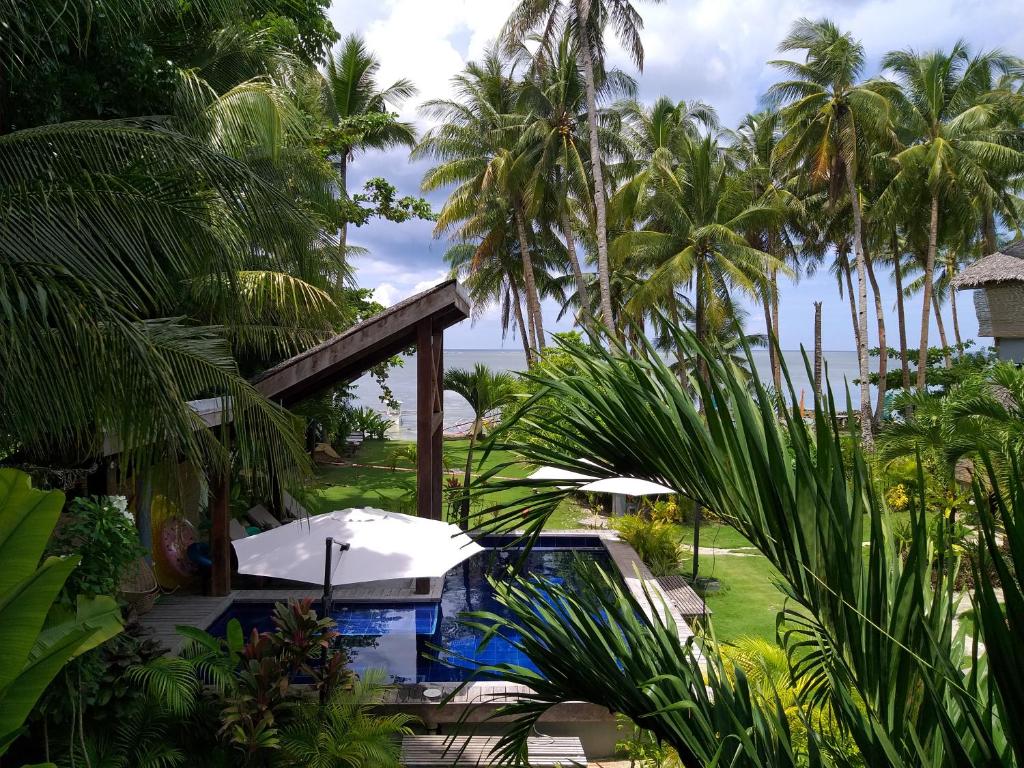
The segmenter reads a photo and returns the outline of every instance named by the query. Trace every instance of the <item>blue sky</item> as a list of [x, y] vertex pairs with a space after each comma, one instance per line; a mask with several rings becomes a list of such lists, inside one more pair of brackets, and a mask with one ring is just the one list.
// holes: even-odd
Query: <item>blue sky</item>
[[[1024, 0], [898, 0], [828, 0], [822, 3], [805, 0], [670, 0], [660, 5], [636, 2], [645, 20], [646, 66], [639, 80], [641, 99], [650, 100], [663, 94], [675, 99], [701, 99], [715, 105], [724, 124], [735, 124], [743, 114], [758, 107], [758, 99], [775, 76], [766, 62], [773, 57], [778, 43], [796, 18], [828, 16], [863, 39], [873, 69], [885, 51], [901, 48], [929, 49], [948, 46], [963, 37], [975, 48], [997, 48], [1024, 55]], [[416, 120], [421, 128], [430, 127], [417, 116], [416, 106], [425, 99], [447, 96], [449, 78], [482, 51], [496, 35], [516, 0], [334, 0], [329, 14], [340, 33], [360, 32], [382, 60], [381, 81], [387, 84], [400, 77], [412, 78], [421, 92], [403, 111], [403, 117]], [[443, 255], [450, 243], [434, 239], [428, 222], [375, 222], [350, 232], [350, 242], [368, 249], [368, 254], [354, 259], [360, 285], [375, 288], [379, 300], [389, 304], [435, 283], [444, 277]], [[823, 335], [825, 349], [852, 349], [854, 345], [848, 304], [839, 297], [834, 279], [826, 272], [781, 287], [781, 346], [790, 349], [813, 344], [813, 300], [823, 300]], [[350, 167], [349, 181], [354, 190], [372, 176], [386, 176], [405, 194], [417, 193], [426, 165], [409, 162], [406, 151], [360, 154]], [[448, 331], [445, 341], [450, 348], [498, 348], [502, 346], [497, 309], [485, 312], [473, 326], [466, 322]], [[972, 339], [978, 330], [969, 294], [959, 297], [961, 334]], [[909, 341], [915, 347], [920, 323], [920, 301], [907, 303]], [[895, 313], [891, 286], [886, 297], [890, 344], [895, 345]], [[546, 329], [562, 330], [568, 325], [554, 323], [557, 306], [545, 306]], [[752, 332], [763, 331], [762, 314], [754, 309], [747, 327]], [[613, 43], [611, 60], [631, 72], [632, 68]], [[506, 349], [522, 348], [516, 339], [503, 342]], [[443, 202], [443, 194], [429, 197], [436, 208]], [[931, 339], [939, 341], [933, 324]]]

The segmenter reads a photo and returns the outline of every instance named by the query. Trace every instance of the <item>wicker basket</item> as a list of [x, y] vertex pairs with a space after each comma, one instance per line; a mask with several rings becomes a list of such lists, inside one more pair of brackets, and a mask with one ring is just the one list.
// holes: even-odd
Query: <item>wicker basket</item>
[[129, 567], [122, 580], [119, 590], [122, 597], [128, 604], [130, 609], [137, 615], [141, 615], [152, 609], [160, 592], [152, 567], [144, 558], [139, 558]]

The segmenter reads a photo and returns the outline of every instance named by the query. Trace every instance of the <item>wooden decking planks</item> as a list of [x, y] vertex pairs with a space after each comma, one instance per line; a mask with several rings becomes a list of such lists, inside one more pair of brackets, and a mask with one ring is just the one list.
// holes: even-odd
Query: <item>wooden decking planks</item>
[[139, 621], [152, 638], [158, 641], [172, 653], [178, 653], [185, 639], [176, 631], [179, 624], [205, 629], [232, 603], [232, 596], [216, 597], [172, 594], [161, 596], [152, 610], [142, 616]]
[[671, 602], [675, 604], [684, 617], [688, 619], [711, 615], [712, 611], [707, 606], [705, 602], [693, 589], [683, 576], [678, 575], [658, 577], [657, 581]]
[[[495, 736], [466, 736], [415, 735], [403, 737], [401, 763], [410, 768], [439, 768], [451, 766], [476, 766], [480, 768], [497, 765], [491, 754], [500, 739]], [[540, 737], [527, 739], [529, 765], [535, 768], [560, 766], [567, 768], [574, 766], [586, 766], [587, 760], [580, 739], [575, 737]]]

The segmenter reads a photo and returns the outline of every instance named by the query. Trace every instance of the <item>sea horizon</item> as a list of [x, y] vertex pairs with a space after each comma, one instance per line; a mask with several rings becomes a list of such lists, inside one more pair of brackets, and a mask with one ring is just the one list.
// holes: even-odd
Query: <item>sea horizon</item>
[[[390, 370], [389, 386], [401, 405], [399, 422], [389, 435], [396, 439], [415, 439], [416, 395], [415, 355], [403, 356], [404, 366]], [[480, 362], [495, 370], [519, 372], [526, 370], [525, 357], [522, 349], [496, 348], [445, 348], [445, 368], [469, 368]], [[845, 382], [852, 382], [858, 375], [857, 354], [855, 350], [823, 350], [823, 356], [833, 391], [839, 395]], [[460, 432], [472, 418], [472, 412], [465, 400], [454, 393], [446, 392], [444, 398], [444, 426], [446, 432]], [[813, 389], [799, 349], [781, 350], [797, 396], [809, 397]], [[388, 410], [380, 399], [381, 389], [371, 377], [365, 376], [354, 383], [355, 404], [383, 413]], [[756, 369], [764, 382], [771, 380], [768, 349], [753, 349], [752, 353]], [[859, 391], [851, 385], [850, 396], [854, 407], [859, 406]]]

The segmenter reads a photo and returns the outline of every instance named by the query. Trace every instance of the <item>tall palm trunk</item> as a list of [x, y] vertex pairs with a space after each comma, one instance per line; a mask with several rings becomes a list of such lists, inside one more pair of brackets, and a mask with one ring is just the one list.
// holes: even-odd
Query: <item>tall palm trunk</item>
[[911, 383], [907, 345], [907, 341], [904, 298], [902, 280], [902, 259], [897, 247], [894, 242], [893, 252], [894, 258], [894, 275], [896, 291], [896, 303], [899, 331], [899, 339], [903, 389], [909, 392]]
[[926, 386], [926, 377], [928, 356], [930, 313], [932, 302], [933, 281], [934, 265], [937, 247], [939, 211], [939, 203], [938, 194], [933, 192], [931, 198], [928, 247], [926, 256], [923, 280], [922, 316], [917, 370], [916, 385], [919, 390], [924, 390]]
[[990, 255], [998, 251], [998, 246], [996, 230], [995, 216], [991, 206], [986, 203], [983, 210], [982, 223], [985, 252], [983, 255]]
[[763, 296], [763, 304], [766, 332], [769, 336], [769, 358], [774, 388], [777, 396], [781, 397], [782, 387], [780, 353], [780, 347], [778, 341], [779, 326], [778, 315], [778, 293], [777, 270], [772, 269], [766, 291]]
[[521, 203], [517, 201], [514, 207], [516, 224], [524, 275], [524, 282], [526, 294], [528, 320], [532, 323], [536, 333], [535, 344], [535, 349], [542, 350], [545, 342], [539, 297], [539, 293], [536, 286], [534, 269], [529, 251], [529, 240]]
[[519, 291], [514, 281], [510, 278], [509, 280], [512, 306], [521, 339], [523, 344], [526, 361], [528, 369], [534, 363], [533, 350], [525, 322]]
[[464, 530], [469, 529], [470, 505], [470, 490], [472, 479], [472, 462], [476, 440], [482, 428], [482, 414], [475, 414], [467, 450], [467, 456], [464, 474], [463, 491], [460, 502], [460, 513], [459, 526]]
[[844, 279], [845, 279], [848, 302], [850, 309], [852, 326], [856, 345], [859, 350], [860, 344], [860, 332], [857, 320], [857, 311], [855, 295], [853, 288], [851, 272], [847, 258], [844, 256], [841, 262], [840, 268]]
[[[347, 171], [348, 155], [347, 150], [343, 150], [336, 167], [338, 177], [339, 191], [339, 198], [344, 201], [348, 196], [347, 189]], [[346, 259], [347, 247], [347, 228], [348, 224], [347, 220], [342, 220], [339, 235], [339, 249], [342, 262]], [[336, 285], [339, 290], [344, 287], [344, 271], [340, 269], [336, 279]]]
[[888, 349], [886, 339], [886, 333], [883, 302], [873, 266], [873, 260], [869, 257], [866, 261], [867, 271], [871, 286], [874, 300], [878, 333], [879, 359], [879, 380], [874, 420], [876, 428], [880, 427], [884, 413], [884, 403], [887, 386]]
[[[704, 257], [701, 253], [697, 259], [695, 267], [695, 287], [694, 296], [695, 302], [694, 325], [694, 333], [699, 346], [703, 344], [706, 333], [706, 299], [704, 287]], [[692, 580], [696, 582], [699, 572], [700, 529], [702, 521], [703, 511], [701, 506], [698, 502], [694, 507], [694, 529], [692, 575]], [[709, 380], [709, 373], [702, 355], [697, 356], [697, 372], [699, 380], [706, 385]], [[708, 405], [701, 396], [700, 407], [703, 412]]]
[[860, 200], [852, 165], [847, 157], [844, 161], [853, 220], [853, 241], [858, 282], [857, 320], [858, 334], [858, 364], [860, 383], [861, 440], [865, 450], [873, 451], [874, 441], [870, 395], [867, 314], [867, 288], [866, 259], [862, 235], [862, 216]]
[[[954, 340], [956, 347], [956, 353], [958, 360], [963, 354], [962, 340], [959, 326], [957, 302], [956, 297], [958, 292], [953, 286], [951, 281], [949, 288], [949, 296], [954, 334]], [[950, 277], [950, 280], [956, 276], [957, 266], [957, 258], [955, 253], [951, 251], [947, 257], [947, 273]]]
[[957, 358], [963, 357], [963, 345], [958, 318], [958, 312], [956, 294], [956, 290], [950, 287], [950, 298], [951, 314], [953, 325], [955, 342], [957, 349]]
[[562, 229], [566, 244], [567, 255], [576, 281], [582, 318], [585, 323], [589, 324], [592, 317], [592, 308], [590, 303], [589, 294], [582, 269], [576, 252], [574, 236], [568, 209], [562, 211]]
[[944, 367], [948, 369], [952, 367], [952, 358], [943, 320], [940, 306], [934, 290], [932, 293], [932, 307], [935, 315], [937, 327], [943, 352]]
[[594, 187], [594, 199], [596, 219], [596, 235], [598, 254], [598, 276], [601, 316], [610, 333], [615, 333], [611, 296], [609, 256], [608, 251], [606, 201], [598, 129], [598, 121], [596, 99], [596, 85], [593, 58], [587, 33], [587, 24], [592, 0], [574, 0], [577, 19], [577, 33], [585, 81], [589, 141]]
[[823, 364], [822, 341], [822, 301], [814, 301], [814, 391], [816, 403], [822, 394], [822, 374]]

